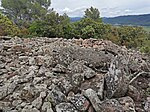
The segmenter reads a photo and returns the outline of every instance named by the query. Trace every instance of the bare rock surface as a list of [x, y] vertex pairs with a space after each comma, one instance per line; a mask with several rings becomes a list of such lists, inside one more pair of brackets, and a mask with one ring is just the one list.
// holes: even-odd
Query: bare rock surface
[[116, 45], [109, 41], [94, 39], [70, 39], [54, 38], [38, 37], [36, 38], [0, 37], [0, 112], [150, 112], [150, 57], [146, 56], [138, 51], [130, 50], [122, 46]]

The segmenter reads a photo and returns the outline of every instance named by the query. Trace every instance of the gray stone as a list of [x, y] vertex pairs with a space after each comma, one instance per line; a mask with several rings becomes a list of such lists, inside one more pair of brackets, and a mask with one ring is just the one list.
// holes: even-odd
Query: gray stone
[[14, 83], [5, 83], [5, 85], [1, 87], [0, 88], [0, 99], [1, 99], [11, 93], [13, 93], [13, 92], [17, 86], [16, 82], [12, 82]]
[[[24, 88], [20, 91], [21, 95], [20, 97], [24, 99], [29, 102], [29, 101], [33, 101], [35, 98], [35, 97], [39, 96], [37, 95], [40, 91], [33, 86], [33, 85], [29, 83], [27, 84], [26, 84]], [[41, 89], [41, 91], [42, 91], [42, 90]]]
[[33, 81], [33, 83], [34, 85], [40, 82], [45, 78], [42, 77], [35, 77]]
[[146, 112], [150, 112], [150, 97], [147, 97], [147, 100], [145, 104], [144, 108]]
[[66, 67], [62, 66], [64, 65], [57, 64], [55, 67], [55, 68], [52, 69], [53, 72], [62, 73], [66, 73], [67, 71]]
[[95, 112], [94, 108], [91, 106], [90, 106], [87, 112]]
[[18, 112], [18, 110], [12, 110], [9, 112]]
[[54, 77], [53, 72], [45, 72], [45, 76], [49, 78], [52, 77]]
[[[8, 102], [0, 101], [0, 110], [4, 110], [5, 111], [11, 110], [11, 102]], [[3, 112], [4, 111], [2, 111], [2, 112]]]
[[23, 107], [25, 107], [27, 104], [28, 103], [22, 102], [20, 106]]
[[76, 73], [72, 75], [72, 85], [75, 86], [80, 86], [84, 80], [84, 74], [82, 73]]
[[94, 90], [100, 99], [103, 100], [104, 94], [104, 75], [102, 74], [97, 74], [96, 76], [89, 80], [84, 81], [81, 85], [81, 90], [85, 90], [90, 88]]
[[106, 82], [107, 89], [106, 87], [107, 96], [108, 98], [117, 97], [121, 97], [125, 95], [127, 93], [129, 82], [126, 76], [127, 76], [127, 73], [123, 70], [125, 69], [121, 68], [122, 66], [123, 65], [119, 64], [119, 59], [117, 58], [115, 59], [111, 62], [111, 64], [109, 70], [109, 71], [106, 76], [105, 78]]
[[32, 106], [36, 107], [37, 109], [41, 109], [40, 108], [42, 104], [42, 99], [43, 98], [39, 97], [37, 98], [32, 102]]
[[90, 103], [89, 102], [84, 96], [80, 94], [76, 94], [76, 95], [68, 97], [67, 99], [80, 111], [86, 111], [89, 107]]
[[83, 64], [86, 62], [82, 61], [78, 61], [76, 60], [72, 62], [68, 67], [69, 70], [73, 73], [83, 73], [83, 72], [87, 67]]
[[42, 65], [43, 65], [45, 61], [44, 56], [40, 56], [40, 55], [36, 57], [36, 61], [37, 65], [41, 66]]
[[83, 73], [84, 75], [87, 79], [94, 77], [96, 74], [96, 72], [90, 68], [87, 67], [86, 70], [85, 69]]
[[61, 90], [64, 94], [66, 94], [73, 89], [73, 85], [72, 85], [70, 80], [68, 78], [64, 78], [58, 82], [58, 85]]
[[52, 91], [50, 91], [45, 99], [46, 100], [44, 101], [51, 102], [53, 106], [54, 106], [58, 104], [65, 101], [66, 100], [66, 96], [56, 87], [57, 88], [53, 88]]
[[35, 65], [36, 61], [35, 63], [35, 58], [33, 57], [29, 57], [29, 65]]
[[40, 112], [38, 109], [34, 108], [33, 109], [31, 105], [27, 106], [22, 109], [22, 112]]
[[0, 64], [0, 69], [3, 69], [5, 66], [5, 64]]
[[30, 73], [26, 75], [27, 80], [28, 79], [32, 79], [35, 75], [35, 71], [31, 70], [33, 71], [28, 72]]
[[43, 66], [41, 66], [38, 72], [38, 76], [39, 74], [40, 76], [45, 74], [46, 71], [47, 73], [47, 68]]
[[47, 111], [45, 112], [55, 112], [51, 109], [47, 109]]
[[56, 107], [56, 112], [80, 112], [77, 110], [76, 109], [72, 104], [68, 103], [61, 103], [57, 105], [56, 105], [55, 109]]
[[27, 83], [28, 81], [29, 80], [25, 77], [24, 76], [20, 77], [17, 77], [17, 79], [15, 81], [19, 84], [23, 83]]
[[40, 91], [44, 91], [47, 90], [47, 85], [45, 84], [36, 84], [35, 87], [37, 89]]
[[111, 99], [109, 100], [110, 99], [103, 101], [101, 104], [102, 108], [103, 106], [104, 111], [102, 112], [125, 112], [127, 111], [123, 111], [123, 108], [121, 104], [115, 99]]
[[39, 67], [35, 65], [31, 65], [33, 66], [30, 66], [28, 71], [38, 71]]
[[128, 90], [127, 95], [129, 96], [135, 101], [137, 101], [141, 100], [141, 95], [140, 91], [136, 90], [138, 89], [133, 86], [131, 85], [130, 84]]
[[88, 89], [84, 91], [84, 95], [88, 98], [96, 112], [105, 112], [102, 106], [101, 105], [102, 102], [100, 101], [95, 91], [91, 89]]
[[22, 61], [27, 61], [28, 60], [28, 56], [19, 56], [19, 60]]
[[13, 106], [17, 106], [21, 104], [22, 102], [22, 100], [14, 100], [12, 103]]
[[8, 70], [6, 69], [0, 69], [0, 75], [2, 75], [8, 72]]
[[108, 99], [102, 102], [101, 105], [105, 111], [103, 112], [136, 112], [135, 109], [135, 105], [133, 101], [130, 97], [121, 97], [123, 98], [115, 99]]
[[42, 111], [47, 112], [53, 112], [51, 103], [49, 102], [44, 102], [42, 106]]
[[41, 98], [45, 98], [46, 96], [46, 92], [41, 92], [40, 95]]
[[128, 97], [124, 97], [117, 99], [120, 104], [122, 105], [123, 109], [124, 112], [136, 112], [135, 108], [135, 104], [132, 98], [131, 98], [127, 96]]

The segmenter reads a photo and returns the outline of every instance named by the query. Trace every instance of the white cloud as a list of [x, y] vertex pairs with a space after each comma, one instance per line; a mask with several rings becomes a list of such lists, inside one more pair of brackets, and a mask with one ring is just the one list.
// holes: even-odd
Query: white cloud
[[125, 15], [137, 14], [146, 13], [150, 13], [150, 0], [83, 0], [79, 1], [75, 0], [52, 0], [52, 3], [51, 7], [53, 7], [57, 12], [61, 14], [66, 13], [70, 16], [83, 16], [85, 9], [90, 7], [91, 6], [98, 8], [100, 10], [101, 16], [106, 17], [114, 16]]
[[74, 17], [79, 16], [83, 16], [84, 12], [85, 11], [87, 7], [83, 6], [82, 7], [74, 8], [76, 9], [71, 9], [67, 7], [66, 7], [63, 9], [56, 9], [56, 11], [57, 11], [61, 14], [67, 13], [69, 16]]

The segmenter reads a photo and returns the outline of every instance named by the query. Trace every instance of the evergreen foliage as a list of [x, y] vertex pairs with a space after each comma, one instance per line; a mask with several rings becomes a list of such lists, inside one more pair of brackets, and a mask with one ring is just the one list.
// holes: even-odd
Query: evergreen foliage
[[15, 36], [19, 34], [20, 32], [19, 28], [10, 20], [5, 16], [0, 13], [0, 36], [7, 36], [5, 35]]
[[45, 15], [50, 11], [49, 9], [50, 3], [51, 5], [51, 0], [2, 0], [1, 2], [1, 6], [4, 8], [2, 10], [3, 14], [7, 15], [11, 20], [17, 24], [22, 25], [23, 23], [30, 22], [37, 20], [42, 20]]
[[85, 10], [85, 15], [84, 16], [85, 18], [89, 18], [95, 21], [102, 22], [102, 19], [100, 17], [100, 13], [98, 9], [96, 8], [90, 7], [90, 8]]

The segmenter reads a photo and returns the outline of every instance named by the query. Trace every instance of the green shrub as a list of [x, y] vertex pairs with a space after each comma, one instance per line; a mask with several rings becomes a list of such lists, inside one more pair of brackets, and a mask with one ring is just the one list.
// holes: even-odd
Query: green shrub
[[133, 48], [131, 47], [136, 48], [142, 46], [143, 41], [146, 39], [146, 33], [143, 29], [142, 27], [125, 26], [121, 26], [117, 28], [118, 35], [120, 40], [120, 44], [119, 42], [120, 45], [124, 45], [130, 48]]
[[146, 53], [150, 55], [150, 40], [145, 40], [143, 46], [141, 46], [140, 51]]
[[6, 35], [14, 36], [18, 36], [20, 32], [19, 28], [10, 20], [5, 16], [1, 14], [0, 15], [0, 36], [8, 36]]
[[84, 27], [86, 28], [81, 29], [82, 33], [82, 38], [86, 39], [87, 38], [94, 38], [95, 34], [95, 29], [91, 26], [87, 25], [89, 26]]
[[70, 23], [66, 25], [63, 27], [64, 37], [67, 38], [100, 38], [107, 39], [108, 34], [110, 31], [110, 25], [102, 24], [104, 23], [97, 22], [89, 18], [86, 18], [82, 19], [79, 21], [72, 23]]
[[51, 26], [46, 23], [47, 22], [40, 21], [36, 21], [32, 23], [29, 28], [29, 31], [32, 36], [40, 36], [47, 37], [51, 37], [55, 36], [55, 29]]

